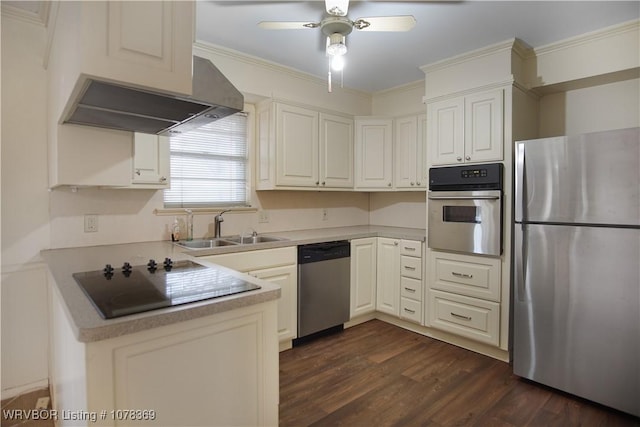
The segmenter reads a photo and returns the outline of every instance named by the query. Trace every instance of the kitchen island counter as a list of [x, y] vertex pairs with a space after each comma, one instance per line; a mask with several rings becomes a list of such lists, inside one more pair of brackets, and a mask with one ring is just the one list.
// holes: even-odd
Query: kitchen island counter
[[69, 324], [77, 340], [81, 342], [90, 342], [102, 340], [227, 311], [276, 299], [280, 296], [279, 286], [221, 267], [216, 267], [262, 287], [258, 290], [130, 315], [113, 319], [103, 319], [72, 276], [73, 273], [102, 270], [107, 263], [117, 268], [127, 262], [133, 265], [145, 265], [151, 258], [161, 263], [166, 258], [170, 258], [174, 261], [193, 259], [182, 250], [169, 242], [147, 242], [125, 244], [46, 250], [41, 253], [47, 263], [52, 277], [51, 292], [56, 292], [62, 302], [69, 319]]

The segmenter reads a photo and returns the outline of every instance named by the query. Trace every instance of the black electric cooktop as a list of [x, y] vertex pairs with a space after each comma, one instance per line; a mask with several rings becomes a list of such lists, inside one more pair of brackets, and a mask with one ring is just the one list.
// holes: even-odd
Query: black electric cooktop
[[126, 263], [120, 268], [114, 268], [108, 263], [103, 270], [77, 273], [72, 274], [76, 281], [103, 318], [110, 319], [132, 314], [195, 302], [260, 289], [260, 286], [253, 284], [215, 268], [205, 266], [189, 261], [174, 262], [167, 258], [160, 266], [153, 259], [145, 266], [132, 266]]

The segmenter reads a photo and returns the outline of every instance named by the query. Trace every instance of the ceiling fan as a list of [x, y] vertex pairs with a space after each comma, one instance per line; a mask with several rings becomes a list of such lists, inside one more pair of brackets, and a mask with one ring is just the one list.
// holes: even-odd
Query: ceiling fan
[[355, 29], [359, 31], [409, 31], [415, 26], [416, 20], [412, 15], [369, 17], [363, 17], [352, 21], [347, 15], [350, 0], [325, 0], [325, 7], [328, 15], [319, 22], [291, 21], [262, 21], [257, 25], [261, 28], [270, 30], [293, 29], [312, 29], [319, 28], [326, 37], [326, 54], [330, 61], [330, 65], [328, 73], [328, 91], [332, 92], [331, 75], [331, 70], [343, 72], [344, 64], [344, 57], [347, 52], [346, 37]]

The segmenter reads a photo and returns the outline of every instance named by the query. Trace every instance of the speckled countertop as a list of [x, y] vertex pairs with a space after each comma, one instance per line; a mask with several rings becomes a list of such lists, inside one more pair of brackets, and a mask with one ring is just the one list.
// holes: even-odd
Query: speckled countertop
[[126, 261], [134, 265], [144, 265], [151, 259], [162, 260], [168, 256], [175, 261], [190, 259], [196, 261], [198, 256], [291, 246], [337, 240], [348, 240], [367, 237], [384, 237], [419, 240], [425, 240], [426, 230], [406, 228], [375, 226], [355, 226], [347, 227], [267, 233], [287, 240], [247, 245], [235, 245], [208, 249], [188, 250], [168, 242], [149, 242], [47, 250], [41, 253], [47, 263], [55, 283], [54, 285], [65, 305], [74, 334], [79, 342], [88, 342], [97, 341], [235, 309], [280, 298], [280, 288], [272, 283], [226, 269], [225, 270], [246, 280], [260, 285], [261, 289], [244, 293], [106, 320], [101, 317], [72, 277], [74, 272], [101, 270], [107, 262], [115, 266], [121, 265]]

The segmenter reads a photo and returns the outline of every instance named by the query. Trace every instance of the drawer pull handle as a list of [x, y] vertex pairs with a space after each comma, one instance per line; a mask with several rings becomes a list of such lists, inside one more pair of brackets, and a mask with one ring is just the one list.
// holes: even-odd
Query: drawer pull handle
[[473, 319], [471, 317], [458, 314], [454, 313], [455, 312], [450, 312], [450, 314], [454, 317], [469, 321]]
[[416, 312], [415, 310], [407, 309], [409, 308], [404, 308], [404, 311], [412, 314], [415, 314]]
[[406, 266], [403, 267], [408, 270], [415, 271], [416, 269], [416, 267]]
[[451, 274], [457, 277], [463, 278], [467, 278], [470, 279], [474, 276], [472, 274], [468, 274], [455, 272], [451, 272]]
[[404, 287], [405, 290], [409, 292], [415, 293], [418, 290], [410, 288], [406, 287]]
[[404, 249], [408, 251], [415, 251], [416, 249], [417, 248], [411, 247], [406, 247], [405, 245]]

